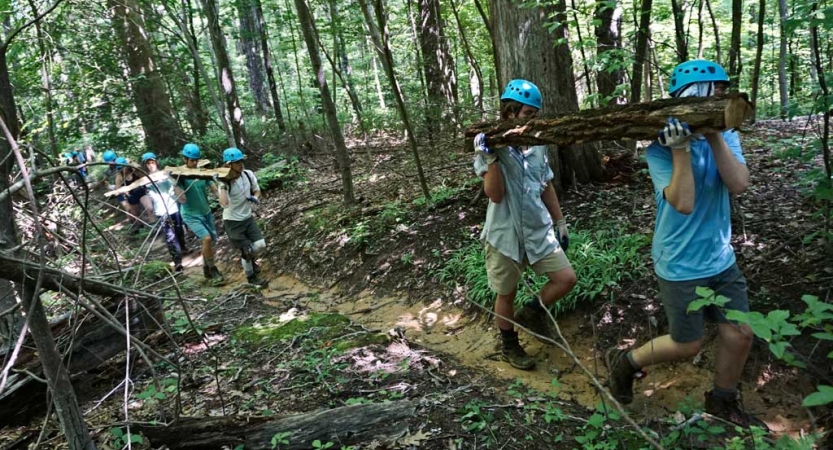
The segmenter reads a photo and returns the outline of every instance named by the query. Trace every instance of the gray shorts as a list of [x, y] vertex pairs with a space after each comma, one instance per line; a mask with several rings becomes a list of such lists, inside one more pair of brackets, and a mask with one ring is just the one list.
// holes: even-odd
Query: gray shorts
[[660, 296], [669, 322], [670, 334], [673, 341], [680, 343], [688, 343], [702, 339], [704, 332], [704, 320], [717, 323], [726, 323], [730, 322], [725, 316], [721, 309], [714, 305], [704, 307], [697, 311], [687, 312], [687, 308], [690, 303], [700, 298], [696, 293], [696, 287], [706, 287], [714, 290], [717, 295], [721, 295], [731, 300], [722, 307], [726, 310], [735, 310], [745, 312], [749, 312], [746, 280], [737, 265], [734, 264], [726, 270], [712, 277], [683, 281], [669, 281], [658, 277]]
[[257, 226], [253, 217], [249, 217], [248, 219], [241, 221], [224, 220], [224, 224], [225, 232], [234, 247], [240, 249], [245, 249], [252, 246], [253, 243], [263, 239], [261, 232]]

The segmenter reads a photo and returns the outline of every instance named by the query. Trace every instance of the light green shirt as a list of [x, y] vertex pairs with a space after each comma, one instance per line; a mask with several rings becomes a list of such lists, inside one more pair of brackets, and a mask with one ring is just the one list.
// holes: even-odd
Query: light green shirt
[[[526, 255], [530, 265], [535, 263], [551, 253], [559, 246], [553, 230], [552, 218], [543, 201], [541, 195], [553, 177], [553, 173], [549, 166], [546, 146], [534, 146], [522, 152], [512, 147], [494, 149], [504, 182], [505, 190], [503, 200], [499, 203], [489, 202], [485, 222], [480, 241], [489, 242], [495, 249], [520, 264]], [[488, 170], [488, 166], [481, 153], [474, 160], [474, 172], [482, 178]]]

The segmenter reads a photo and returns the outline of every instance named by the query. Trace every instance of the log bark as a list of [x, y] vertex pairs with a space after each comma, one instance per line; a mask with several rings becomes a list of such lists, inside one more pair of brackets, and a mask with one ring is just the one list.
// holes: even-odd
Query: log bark
[[133, 425], [133, 431], [142, 433], [154, 446], [163, 445], [182, 450], [203, 450], [235, 447], [242, 444], [246, 450], [268, 450], [273, 448], [270, 441], [275, 434], [283, 432], [292, 433], [286, 438], [289, 443], [280, 445], [280, 449], [311, 449], [313, 441], [318, 440], [322, 443], [332, 442], [336, 444], [335, 448], [363, 443], [378, 442], [382, 448], [392, 448], [392, 443], [406, 434], [408, 426], [404, 419], [415, 416], [417, 402], [403, 400], [393, 402], [347, 406], [305, 414], [275, 418], [255, 417], [218, 417], [181, 419], [176, 423], [167, 427], [158, 427], [143, 425]]
[[192, 169], [182, 166], [171, 167], [167, 166], [163, 170], [155, 172], [139, 179], [128, 185], [105, 193], [104, 197], [110, 197], [127, 193], [132, 190], [138, 187], [150, 185], [154, 182], [159, 182], [171, 176], [175, 176], [187, 179], [195, 179], [212, 180], [215, 174], [221, 179], [227, 179], [230, 169], [225, 167], [213, 169], [201, 168]]
[[470, 126], [466, 131], [466, 137], [470, 139], [480, 133], [486, 133], [488, 146], [555, 144], [561, 146], [603, 140], [654, 140], [669, 117], [674, 117], [688, 124], [694, 133], [714, 132], [739, 127], [751, 116], [752, 107], [745, 92], [719, 97], [697, 98], [676, 98], [624, 105], [617, 105], [549, 118], [479, 123]]

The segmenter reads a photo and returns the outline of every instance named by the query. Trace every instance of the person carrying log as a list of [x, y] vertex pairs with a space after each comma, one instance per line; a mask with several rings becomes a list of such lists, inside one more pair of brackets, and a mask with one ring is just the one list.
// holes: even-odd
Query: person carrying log
[[244, 168], [244, 154], [238, 148], [227, 148], [223, 153], [223, 164], [230, 169], [226, 181], [221, 181], [218, 175], [214, 174], [214, 181], [218, 184], [220, 204], [223, 208], [224, 228], [233, 246], [241, 251], [241, 261], [248, 283], [264, 287], [268, 282], [259, 278], [260, 268], [256, 261], [258, 253], [266, 247], [264, 238], [253, 217], [252, 205], [259, 205], [260, 190], [257, 179], [253, 172]]
[[[164, 234], [167, 248], [173, 259], [175, 272], [179, 273], [183, 272], [182, 259], [183, 255], [188, 253], [185, 241], [182, 218], [177, 203], [186, 201], [181, 189], [174, 184], [168, 177], [147, 186], [147, 194], [153, 205], [153, 211], [160, 224]], [[150, 151], [142, 155], [142, 162], [148, 174], [156, 173], [159, 169], [156, 155]]]
[[[218, 237], [214, 221], [214, 217], [208, 202], [207, 192], [209, 188], [219, 198], [217, 184], [209, 180], [179, 178], [176, 185], [184, 192], [185, 200], [181, 205], [180, 210], [184, 222], [188, 227], [201, 241], [204, 277], [208, 280], [213, 280], [219, 282], [223, 280], [223, 276], [215, 264], [214, 255], [214, 245], [217, 241]], [[201, 155], [200, 147], [193, 143], [188, 143], [183, 147], [182, 154], [186, 168], [196, 169]]]
[[[153, 205], [151, 199], [147, 195], [147, 186], [141, 186], [133, 189], [127, 193], [118, 195], [117, 199], [127, 213], [131, 215], [131, 227], [134, 232], [138, 232], [141, 227], [141, 217], [143, 210], [152, 215]], [[115, 161], [115, 165], [118, 171], [115, 180], [115, 187], [118, 188], [131, 185], [135, 181], [142, 177], [125, 157], [117, 157]]]
[[[546, 308], [570, 292], [576, 283], [576, 276], [565, 254], [569, 244], [567, 224], [551, 181], [554, 176], [548, 162], [546, 146], [527, 146], [491, 148], [487, 146], [485, 134], [481, 133], [474, 138], [475, 161], [474, 170], [484, 181], [484, 190], [490, 201], [481, 238], [485, 246], [486, 270], [490, 288], [497, 293], [495, 311], [502, 344], [501, 353], [504, 360], [514, 367], [523, 370], [531, 370], [536, 363], [523, 349], [510, 319], [538, 334], [554, 340], [556, 335], [554, 325], [549, 319]], [[519, 118], [533, 118], [541, 108], [542, 99], [539, 89], [531, 82], [524, 80], [511, 80], [501, 97], [500, 117], [504, 121]], [[515, 314], [514, 307], [518, 283], [528, 265], [538, 274], [546, 274], [549, 280], [538, 294]]]
[[[625, 405], [633, 401], [633, 379], [644, 376], [644, 368], [653, 364], [691, 359], [699, 353], [703, 344], [704, 320], [716, 322], [720, 338], [716, 355], [713, 389], [705, 393], [705, 411], [745, 427], [753, 425], [768, 429], [764, 423], [745, 411], [738, 395], [738, 383], [752, 343], [753, 334], [749, 326], [729, 321], [723, 310], [749, 311], [746, 281], [737, 264], [731, 242], [730, 193], [738, 194], [745, 191], [750, 181], [737, 130], [693, 134], [687, 125], [674, 118], [669, 118], [659, 137], [647, 150], [647, 159], [657, 206], [657, 216], [652, 246], [652, 254], [661, 299], [669, 324], [669, 334], [658, 337], [634, 350], [623, 350], [615, 346], [605, 351], [604, 360], [609, 372], [609, 387], [615, 398]], [[693, 60], [678, 65], [671, 74], [669, 94], [674, 97], [705, 97], [723, 94], [729, 85], [729, 78], [721, 66], [711, 61]], [[722, 308], [712, 305], [697, 311], [687, 311], [689, 304], [699, 298], [696, 289], [703, 286], [730, 300]]]

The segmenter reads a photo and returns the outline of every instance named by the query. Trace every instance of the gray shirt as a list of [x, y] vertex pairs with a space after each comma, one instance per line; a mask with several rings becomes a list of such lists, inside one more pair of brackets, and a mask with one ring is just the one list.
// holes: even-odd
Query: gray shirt
[[[520, 264], [526, 256], [530, 264], [534, 264], [554, 251], [559, 245], [554, 233], [552, 218], [541, 197], [543, 192], [553, 177], [553, 173], [549, 166], [546, 146], [534, 146], [523, 152], [513, 147], [499, 148], [495, 149], [500, 170], [504, 180], [505, 192], [503, 199], [500, 203], [489, 202], [485, 223], [481, 236], [481, 241], [487, 242], [503, 254]], [[475, 173], [482, 177], [488, 170], [488, 166], [482, 155], [478, 154], [474, 162]]]

